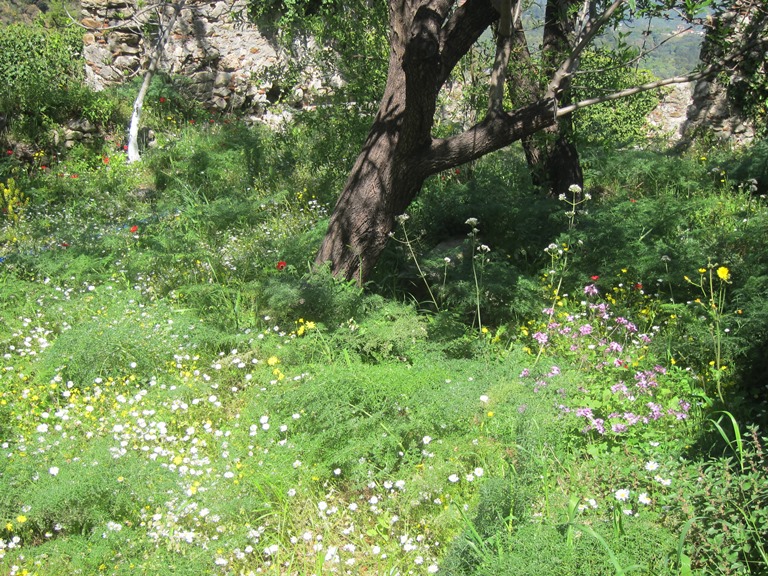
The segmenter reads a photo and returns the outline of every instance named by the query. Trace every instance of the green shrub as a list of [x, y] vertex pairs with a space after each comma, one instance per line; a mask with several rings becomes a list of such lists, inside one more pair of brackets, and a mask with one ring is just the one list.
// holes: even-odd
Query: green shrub
[[[715, 572], [738, 575], [763, 574], [768, 566], [768, 456], [764, 450], [767, 439], [761, 436], [757, 428], [749, 428], [742, 438], [737, 425], [734, 438], [725, 437], [731, 446], [722, 457], [707, 460], [691, 468], [686, 489], [681, 492], [682, 500], [696, 518], [688, 538], [688, 546], [694, 567], [707, 573]], [[730, 427], [720, 420], [727, 434], [731, 434]]]
[[81, 57], [82, 45], [82, 30], [76, 25], [46, 27], [41, 22], [31, 25], [16, 23], [0, 28], [0, 77], [4, 78], [0, 90], [0, 113], [7, 115], [9, 126], [17, 139], [26, 140], [43, 147], [53, 147], [53, 130], [57, 125], [74, 118], [86, 118], [102, 126], [109, 125], [118, 118], [120, 107], [116, 100], [108, 95], [95, 93], [84, 85], [84, 62]]
[[[574, 115], [574, 127], [578, 140], [589, 145], [606, 147], [612, 149], [645, 143], [647, 136], [647, 116], [658, 105], [659, 99], [658, 92], [646, 91], [623, 99], [595, 105], [578, 111]], [[581, 73], [574, 80], [573, 97], [575, 101], [601, 94], [621, 91], [620, 90], [652, 81], [654, 77], [648, 70], [639, 70], [617, 63], [615, 56], [611, 51], [604, 49], [585, 50], [581, 57], [580, 68]], [[599, 73], [588, 73], [597, 69]]]

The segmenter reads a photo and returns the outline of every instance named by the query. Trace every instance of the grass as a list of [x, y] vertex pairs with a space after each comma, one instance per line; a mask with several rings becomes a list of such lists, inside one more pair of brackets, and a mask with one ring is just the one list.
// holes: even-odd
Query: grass
[[286, 131], [278, 135], [223, 121], [169, 124], [140, 167], [126, 166], [121, 153], [77, 151], [54, 166], [23, 171], [8, 158], [2, 172], [14, 175], [14, 217], [2, 220], [0, 264], [0, 566], [6, 574], [456, 574], [763, 574], [767, 569], [764, 544], [768, 536], [764, 384], [758, 351], [765, 340], [768, 209], [763, 198], [729, 180], [729, 170], [749, 172], [750, 154], [714, 150], [675, 157], [653, 151], [627, 151], [589, 157], [586, 211], [567, 216], [569, 203], [534, 195], [515, 150], [430, 181], [371, 284], [364, 289], [309, 271], [345, 162], [300, 152], [328, 139], [314, 117]]

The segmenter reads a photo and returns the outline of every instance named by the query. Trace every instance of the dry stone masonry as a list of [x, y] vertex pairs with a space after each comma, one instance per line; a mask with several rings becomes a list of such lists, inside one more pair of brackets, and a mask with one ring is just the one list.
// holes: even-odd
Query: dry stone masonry
[[[280, 92], [291, 95], [295, 106], [307, 104], [313, 94], [339, 83], [339, 78], [323, 79], [309, 73], [303, 86], [276, 86], [273, 81], [275, 69], [280, 70], [289, 59], [278, 47], [276, 42], [262, 33], [248, 18], [246, 0], [188, 0], [178, 19], [160, 60], [159, 70], [183, 81], [184, 93], [211, 110], [239, 112], [252, 117], [263, 117], [269, 104]], [[735, 29], [741, 46], [742, 61], [733, 67], [726, 85], [716, 79], [678, 87], [670, 91], [659, 108], [649, 119], [657, 134], [665, 134], [673, 140], [686, 140], [703, 131], [714, 133], [717, 137], [739, 143], [747, 143], [754, 139], [755, 129], [744, 117], [732, 95], [732, 87], [742, 84], [749, 74], [766, 73], [765, 51], [768, 46], [768, 25], [765, 20], [755, 21], [749, 14], [749, 0], [735, 0], [732, 9], [719, 16], [716, 25]], [[83, 38], [88, 83], [97, 90], [140, 74], [145, 70], [150, 52], [148, 44], [154, 40], [157, 34], [146, 34], [156, 21], [152, 5], [140, 0], [81, 0], [82, 24], [88, 28]], [[704, 62], [720, 57], [717, 46], [707, 37], [702, 49]], [[158, 4], [165, 10], [166, 21], [173, 7], [171, 2], [164, 0]], [[756, 35], [763, 40], [755, 44]]]
[[[281, 58], [275, 42], [265, 36], [248, 20], [246, 0], [222, 0], [206, 2], [190, 0], [185, 5], [172, 31], [159, 63], [159, 69], [173, 77], [184, 79], [184, 93], [210, 109], [258, 114], [263, 112], [273, 85], [267, 78], [269, 70], [280, 65]], [[155, 40], [156, 34], [144, 34], [146, 30], [156, 25], [155, 12], [144, 3], [140, 9], [136, 0], [81, 0], [82, 16], [81, 23], [88, 28], [84, 38], [84, 52], [88, 82], [96, 90], [118, 83], [145, 71], [150, 52], [148, 44]], [[165, 22], [173, 9], [170, 3], [162, 2]]]
[[[768, 75], [766, 56], [768, 48], [768, 19], [764, 12], [757, 12], [751, 0], [735, 0], [730, 8], [714, 20], [714, 30], [729, 30], [733, 35], [734, 41], [729, 53], [736, 55], [735, 60], [724, 75], [728, 78], [723, 83], [723, 76], [699, 81], [695, 84], [684, 130], [684, 136], [689, 137], [708, 131], [719, 139], [741, 144], [750, 143], [755, 137], [755, 127], [744, 115], [742, 106], [743, 100], [739, 93], [744, 91], [749, 84], [751, 77]], [[714, 62], [723, 57], [723, 48], [708, 34], [702, 47], [701, 59], [705, 63]]]

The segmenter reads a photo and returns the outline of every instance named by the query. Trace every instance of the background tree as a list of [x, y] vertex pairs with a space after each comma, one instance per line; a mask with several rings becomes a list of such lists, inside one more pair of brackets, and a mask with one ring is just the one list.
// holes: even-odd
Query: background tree
[[[317, 266], [329, 262], [334, 275], [363, 282], [374, 267], [393, 229], [396, 216], [405, 212], [428, 176], [473, 160], [554, 125], [562, 118], [583, 107], [712, 73], [712, 69], [684, 76], [653, 82], [611, 94], [602, 94], [571, 104], [560, 105], [559, 99], [566, 93], [581, 56], [606, 26], [631, 15], [632, 10], [659, 11], [670, 6], [651, 4], [643, 8], [627, 0], [616, 0], [610, 3], [596, 1], [565, 7], [565, 12], [576, 11], [572, 49], [560, 52], [551, 65], [543, 95], [539, 100], [521, 105], [514, 103], [508, 110], [496, 99], [479, 122], [458, 134], [445, 138], [433, 136], [438, 95], [454, 68], [487, 29], [500, 20], [501, 11], [522, 9], [514, 3], [493, 4], [490, 0], [389, 0], [388, 5], [390, 50], [387, 80], [375, 119], [333, 212], [327, 233], [316, 258]], [[498, 80], [508, 67], [502, 65], [489, 78], [498, 89]], [[686, 14], [693, 15], [700, 6], [689, 3], [683, 8]]]

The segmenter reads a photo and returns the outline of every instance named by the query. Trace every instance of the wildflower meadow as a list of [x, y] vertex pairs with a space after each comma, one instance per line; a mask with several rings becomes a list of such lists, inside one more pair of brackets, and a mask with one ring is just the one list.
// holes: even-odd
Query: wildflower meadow
[[0, 572], [9, 576], [75, 574], [211, 575], [430, 574], [462, 575], [765, 574], [768, 569], [768, 458], [766, 454], [766, 320], [768, 316], [768, 204], [750, 178], [763, 159], [760, 145], [738, 151], [710, 147], [673, 155], [663, 150], [594, 150], [585, 155], [585, 184], [557, 198], [535, 193], [518, 149], [502, 151], [431, 181], [398, 224], [373, 278], [364, 286], [341, 281], [311, 264], [348, 166], [354, 144], [327, 140], [328, 122], [308, 113], [280, 131], [263, 129], [226, 117], [183, 116], [167, 93], [146, 105], [163, 127], [141, 163], [128, 165], [120, 142], [76, 147], [64, 157], [36, 157], [31, 164], [10, 153], [0, 160], [0, 354]]

